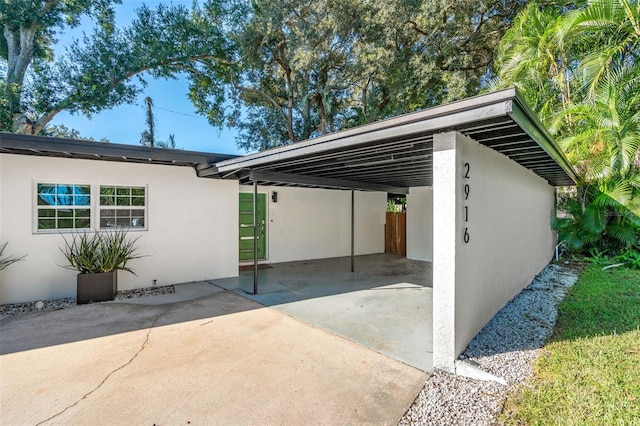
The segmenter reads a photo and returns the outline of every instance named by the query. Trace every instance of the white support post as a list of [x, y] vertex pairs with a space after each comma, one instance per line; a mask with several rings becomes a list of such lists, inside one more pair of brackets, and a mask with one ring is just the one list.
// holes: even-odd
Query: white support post
[[434, 135], [433, 142], [433, 296], [433, 364], [435, 368], [455, 373], [456, 341], [456, 256], [459, 245], [459, 207], [460, 166], [458, 139], [459, 134], [455, 132], [449, 132]]

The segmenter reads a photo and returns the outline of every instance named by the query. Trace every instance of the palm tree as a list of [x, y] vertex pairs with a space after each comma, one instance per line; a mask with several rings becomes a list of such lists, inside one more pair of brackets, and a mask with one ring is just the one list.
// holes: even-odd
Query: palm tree
[[516, 85], [539, 114], [551, 132], [557, 136], [560, 144], [579, 174], [578, 197], [566, 205], [574, 218], [559, 221], [557, 225], [561, 235], [574, 249], [598, 243], [622, 246], [636, 244], [640, 230], [640, 6], [637, 0], [594, 0], [580, 4], [576, 10], [566, 12], [560, 8], [530, 4], [517, 18], [512, 29], [503, 38], [496, 63], [499, 67], [499, 86]]
[[572, 44], [589, 43], [591, 50], [581, 59], [580, 68], [584, 82], [589, 91], [589, 95], [593, 95], [599, 83], [607, 78], [607, 74], [631, 67], [637, 69], [640, 65], [640, 3], [636, 0], [593, 0], [584, 8], [569, 13], [563, 21], [562, 28], [559, 35], [561, 40]]
[[554, 116], [558, 109], [571, 104], [570, 73], [568, 67], [572, 63], [567, 57], [567, 53], [561, 50], [557, 39], [562, 25], [562, 14], [555, 7], [543, 7], [531, 2], [515, 19], [513, 25], [505, 34], [501, 41], [496, 60], [496, 67], [498, 71], [498, 77], [492, 88], [517, 87], [523, 94], [529, 104], [539, 115], [544, 123]]

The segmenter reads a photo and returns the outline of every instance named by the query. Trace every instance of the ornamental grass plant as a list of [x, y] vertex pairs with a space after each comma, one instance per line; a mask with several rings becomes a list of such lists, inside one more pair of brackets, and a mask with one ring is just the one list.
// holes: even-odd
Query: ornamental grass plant
[[64, 267], [76, 270], [82, 274], [110, 272], [117, 270], [125, 270], [135, 275], [132, 269], [127, 266], [129, 261], [143, 257], [137, 253], [136, 242], [141, 237], [130, 238], [126, 229], [118, 228], [113, 230], [96, 230], [92, 233], [74, 232], [69, 240], [63, 236], [64, 246], [61, 250], [69, 264]]

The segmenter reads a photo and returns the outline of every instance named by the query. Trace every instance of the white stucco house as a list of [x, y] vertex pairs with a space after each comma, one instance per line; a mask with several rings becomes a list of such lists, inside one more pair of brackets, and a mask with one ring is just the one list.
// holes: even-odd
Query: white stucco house
[[238, 276], [238, 264], [254, 259], [253, 239], [243, 228], [252, 229], [253, 213], [242, 204], [255, 198], [263, 207], [256, 217], [260, 242], [258, 257], [272, 263], [384, 252], [384, 227], [387, 193], [407, 194], [407, 258], [433, 262], [433, 296], [434, 366], [447, 369], [477, 332], [552, 259], [556, 236], [549, 223], [555, 207], [555, 186], [573, 184], [576, 177], [564, 156], [515, 90], [504, 90], [370, 124], [284, 147], [240, 157], [205, 153], [0, 133], [0, 242], [8, 242], [9, 254], [29, 256], [1, 273], [0, 304], [75, 296], [75, 272], [62, 268], [61, 234], [70, 230], [125, 226], [138, 237], [139, 252], [150, 256], [131, 265], [138, 276], [124, 273], [119, 277], [120, 289]]

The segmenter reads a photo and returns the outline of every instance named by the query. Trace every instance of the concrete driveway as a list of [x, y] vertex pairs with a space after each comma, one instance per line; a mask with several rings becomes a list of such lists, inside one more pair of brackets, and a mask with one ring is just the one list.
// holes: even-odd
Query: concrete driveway
[[350, 273], [350, 258], [346, 257], [282, 263], [275, 264], [272, 269], [259, 270], [258, 295], [249, 294], [253, 291], [253, 272], [242, 272], [239, 277], [211, 281], [217, 285], [311, 324], [342, 336], [369, 348], [427, 372], [433, 371], [433, 320], [432, 263], [416, 261], [392, 254], [375, 254], [355, 257], [355, 273]]
[[58, 311], [18, 315], [0, 321], [0, 412], [3, 425], [43, 424], [111, 425], [116, 424], [178, 425], [193, 424], [395, 424], [413, 401], [426, 379], [424, 372], [345, 339], [228, 291], [220, 290], [196, 300], [150, 306], [134, 304], [107, 303], [81, 306]]

